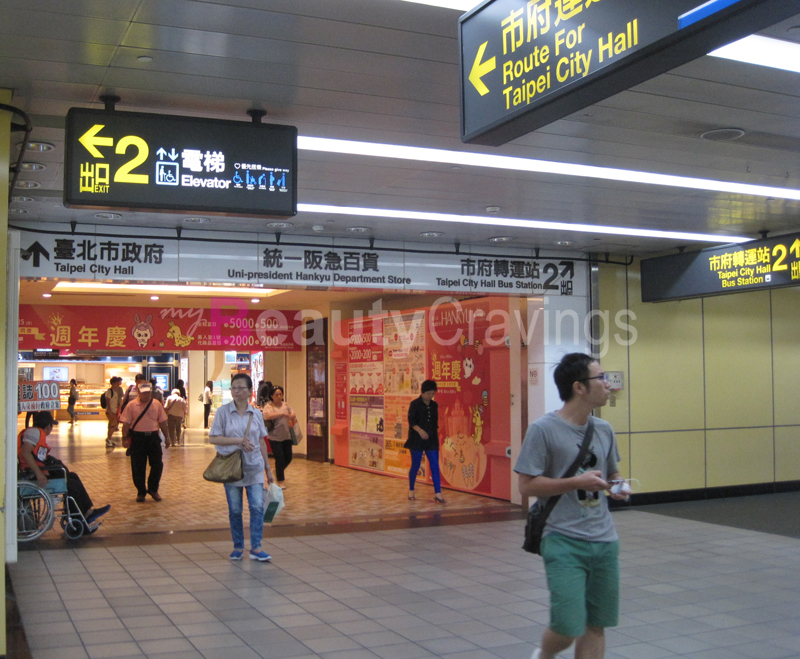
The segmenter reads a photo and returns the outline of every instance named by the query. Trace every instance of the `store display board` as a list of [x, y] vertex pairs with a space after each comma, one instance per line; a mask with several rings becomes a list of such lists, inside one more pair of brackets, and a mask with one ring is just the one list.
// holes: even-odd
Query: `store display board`
[[800, 285], [800, 232], [771, 238], [648, 259], [643, 259], [641, 263], [641, 289], [643, 302], [652, 302], [790, 286]]
[[797, 14], [798, 4], [784, 0], [688, 0], [487, 0], [459, 18], [463, 141], [498, 146], [691, 61], [721, 47]]
[[[347, 442], [347, 466], [405, 477], [410, 467], [410, 453], [403, 446], [408, 436], [407, 414], [410, 403], [419, 396], [424, 379], [434, 379], [439, 386], [435, 399], [439, 406], [439, 462], [443, 483], [447, 487], [510, 500], [510, 463], [504, 452], [509, 444], [510, 356], [504, 340], [508, 333], [509, 304], [505, 298], [482, 298], [474, 300], [442, 304], [432, 308], [389, 314], [370, 322], [344, 321], [350, 349], [336, 364], [337, 372], [346, 368], [349, 379], [349, 421], [346, 436], [339, 440]], [[430, 483], [427, 464], [424, 460], [417, 480]], [[381, 390], [375, 383], [379, 369], [383, 377]], [[337, 464], [344, 454], [337, 450]]]
[[59, 383], [56, 381], [18, 381], [18, 412], [26, 412], [44, 410], [56, 410], [60, 409], [60, 396]]
[[116, 209], [162, 209], [184, 213], [190, 211], [243, 214], [267, 217], [295, 216], [297, 207], [297, 128], [290, 126], [206, 119], [202, 118], [79, 108], [70, 108], [66, 118], [64, 203], [68, 206]]
[[80, 351], [130, 350], [132, 354], [144, 350], [178, 351], [185, 350], [221, 350], [257, 348], [264, 351], [296, 351], [301, 349], [301, 312], [251, 309], [241, 300], [220, 298], [212, 301], [212, 308], [137, 307], [98, 307], [39, 305], [20, 305], [19, 319], [19, 350], [57, 347], [65, 351]]

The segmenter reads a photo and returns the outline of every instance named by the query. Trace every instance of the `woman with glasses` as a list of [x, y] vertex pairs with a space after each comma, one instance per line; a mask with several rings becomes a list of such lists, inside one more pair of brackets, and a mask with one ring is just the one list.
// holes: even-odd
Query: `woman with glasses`
[[237, 561], [242, 559], [245, 546], [243, 520], [243, 495], [246, 490], [249, 510], [250, 544], [249, 559], [263, 562], [271, 560], [271, 556], [262, 550], [264, 506], [263, 500], [265, 476], [268, 483], [274, 482], [268, 459], [267, 449], [264, 440], [266, 433], [261, 413], [249, 403], [252, 395], [252, 379], [245, 373], [236, 373], [231, 380], [232, 401], [221, 406], [214, 417], [209, 435], [209, 441], [216, 445], [219, 455], [228, 455], [237, 450], [242, 450], [243, 479], [224, 485], [229, 509], [230, 528], [234, 547], [229, 559]]
[[285, 471], [292, 460], [292, 445], [290, 428], [298, 421], [293, 411], [284, 401], [284, 389], [280, 386], [276, 386], [271, 389], [268, 401], [262, 410], [264, 420], [270, 428], [269, 433], [269, 441], [275, 461], [277, 479], [280, 486], [285, 489]]

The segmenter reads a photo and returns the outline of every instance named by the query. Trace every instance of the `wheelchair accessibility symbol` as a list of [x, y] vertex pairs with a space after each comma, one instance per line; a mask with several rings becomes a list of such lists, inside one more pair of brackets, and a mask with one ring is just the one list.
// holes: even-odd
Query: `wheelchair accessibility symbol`
[[164, 185], [179, 186], [178, 176], [179, 178], [179, 163], [171, 162], [160, 162], [156, 162], [156, 172], [155, 181], [157, 185]]

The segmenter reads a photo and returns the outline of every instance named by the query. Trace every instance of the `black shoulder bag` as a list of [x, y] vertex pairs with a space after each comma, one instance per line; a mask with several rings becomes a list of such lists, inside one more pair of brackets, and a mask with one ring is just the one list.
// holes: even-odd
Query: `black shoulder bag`
[[[540, 546], [546, 521], [562, 495], [550, 496], [543, 507], [539, 499], [529, 508], [525, 529], [525, 538], [522, 548], [527, 552], [540, 555]], [[575, 475], [588, 450], [592, 438], [594, 427], [593, 419], [590, 415], [581, 447], [577, 457], [561, 478], [570, 478]]]

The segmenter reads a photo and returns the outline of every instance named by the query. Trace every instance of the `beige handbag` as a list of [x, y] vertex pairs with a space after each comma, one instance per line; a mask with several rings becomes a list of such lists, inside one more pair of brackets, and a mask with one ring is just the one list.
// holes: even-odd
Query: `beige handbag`
[[[221, 483], [229, 483], [241, 480], [244, 476], [243, 469], [242, 454], [242, 450], [238, 450], [226, 455], [217, 454], [205, 470], [203, 477], [206, 481]], [[248, 436], [252, 421], [252, 414], [250, 414], [244, 437]]]

